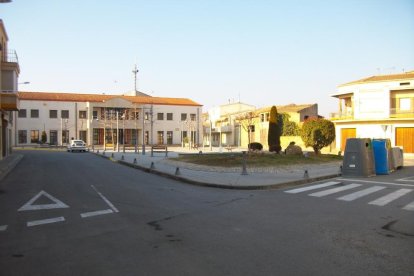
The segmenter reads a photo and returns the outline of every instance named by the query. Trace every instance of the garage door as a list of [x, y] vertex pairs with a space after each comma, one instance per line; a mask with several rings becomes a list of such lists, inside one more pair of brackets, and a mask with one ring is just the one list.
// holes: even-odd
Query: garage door
[[396, 146], [402, 146], [405, 153], [414, 153], [414, 127], [410, 128], [396, 128]]
[[356, 129], [354, 128], [342, 128], [341, 131], [341, 151], [344, 152], [346, 144], [346, 140], [349, 138], [356, 138]]

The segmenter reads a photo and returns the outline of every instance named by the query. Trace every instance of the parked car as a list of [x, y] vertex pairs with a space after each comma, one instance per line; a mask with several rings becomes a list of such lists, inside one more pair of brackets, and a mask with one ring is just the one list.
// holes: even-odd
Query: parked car
[[90, 150], [87, 147], [85, 142], [81, 140], [71, 140], [67, 147], [67, 151], [70, 152], [76, 151], [85, 152]]

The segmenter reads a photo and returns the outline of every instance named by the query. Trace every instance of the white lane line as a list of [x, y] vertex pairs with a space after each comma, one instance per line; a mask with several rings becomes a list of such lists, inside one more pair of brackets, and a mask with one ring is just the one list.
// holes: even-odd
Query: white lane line
[[35, 226], [40, 225], [53, 223], [66, 221], [64, 217], [55, 217], [57, 218], [52, 218], [48, 219], [40, 220], [31, 221], [27, 222], [27, 227]]
[[414, 182], [414, 176], [410, 176], [412, 177], [408, 177], [395, 180], [397, 181], [408, 182]]
[[94, 185], [91, 185], [91, 186], [97, 193], [107, 204], [115, 213], [119, 212], [119, 211], [109, 200], [96, 189]]
[[384, 187], [378, 186], [374, 186], [363, 190], [346, 195], [342, 197], [337, 198], [338, 200], [351, 201], [378, 191], [379, 191], [386, 188]]
[[1, 225], [0, 227], [0, 231], [6, 231], [8, 227], [8, 225]]
[[412, 189], [400, 189], [396, 191], [387, 195], [370, 202], [368, 203], [374, 205], [383, 206], [387, 204], [412, 191]]
[[325, 183], [319, 184], [296, 189], [285, 191], [287, 193], [298, 193], [311, 190], [322, 188], [335, 185], [341, 183], [339, 182], [327, 182]]
[[404, 184], [398, 183], [384, 182], [374, 181], [354, 179], [338, 178], [335, 180], [348, 181], [355, 181], [365, 183], [369, 183], [378, 184], [387, 185], [402, 186], [409, 187], [413, 187], [413, 184]]
[[414, 211], [414, 202], [412, 202], [410, 203], [404, 207], [402, 209], [410, 211]]
[[343, 186], [318, 192], [311, 194], [308, 195], [311, 196], [320, 197], [336, 193], [347, 190], [352, 189], [356, 187], [358, 187], [362, 185], [360, 184], [349, 184], [344, 186]]
[[85, 218], [95, 216], [107, 214], [113, 213], [113, 210], [111, 209], [105, 209], [107, 210], [102, 210], [90, 212], [82, 213], [79, 215], [83, 218]]

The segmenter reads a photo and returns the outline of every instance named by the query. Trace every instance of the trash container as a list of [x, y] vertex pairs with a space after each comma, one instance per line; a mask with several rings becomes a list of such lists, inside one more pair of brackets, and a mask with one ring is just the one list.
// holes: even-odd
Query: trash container
[[355, 177], [369, 177], [375, 175], [375, 162], [373, 152], [371, 138], [349, 138], [346, 142], [342, 171], [342, 176]]
[[391, 144], [389, 139], [373, 139], [372, 142], [374, 154], [375, 162], [375, 168], [376, 174], [385, 175], [383, 174], [388, 174], [394, 170], [392, 157]]
[[403, 150], [399, 147], [392, 147], [392, 153], [393, 165], [394, 169], [397, 169], [403, 167]]

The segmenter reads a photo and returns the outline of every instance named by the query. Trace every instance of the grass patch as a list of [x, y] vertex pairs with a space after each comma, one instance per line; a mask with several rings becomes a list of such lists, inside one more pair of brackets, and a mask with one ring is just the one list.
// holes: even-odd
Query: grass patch
[[[260, 167], [283, 166], [303, 164], [320, 164], [338, 161], [342, 161], [343, 157], [338, 155], [324, 154], [317, 155], [311, 154], [307, 157], [300, 155], [282, 155], [266, 153], [251, 153], [247, 155], [247, 165], [251, 167]], [[170, 158], [173, 160], [207, 166], [232, 167], [237, 167], [243, 165], [243, 157], [242, 153], [217, 153], [209, 154], [186, 154], [181, 155], [177, 158]]]

